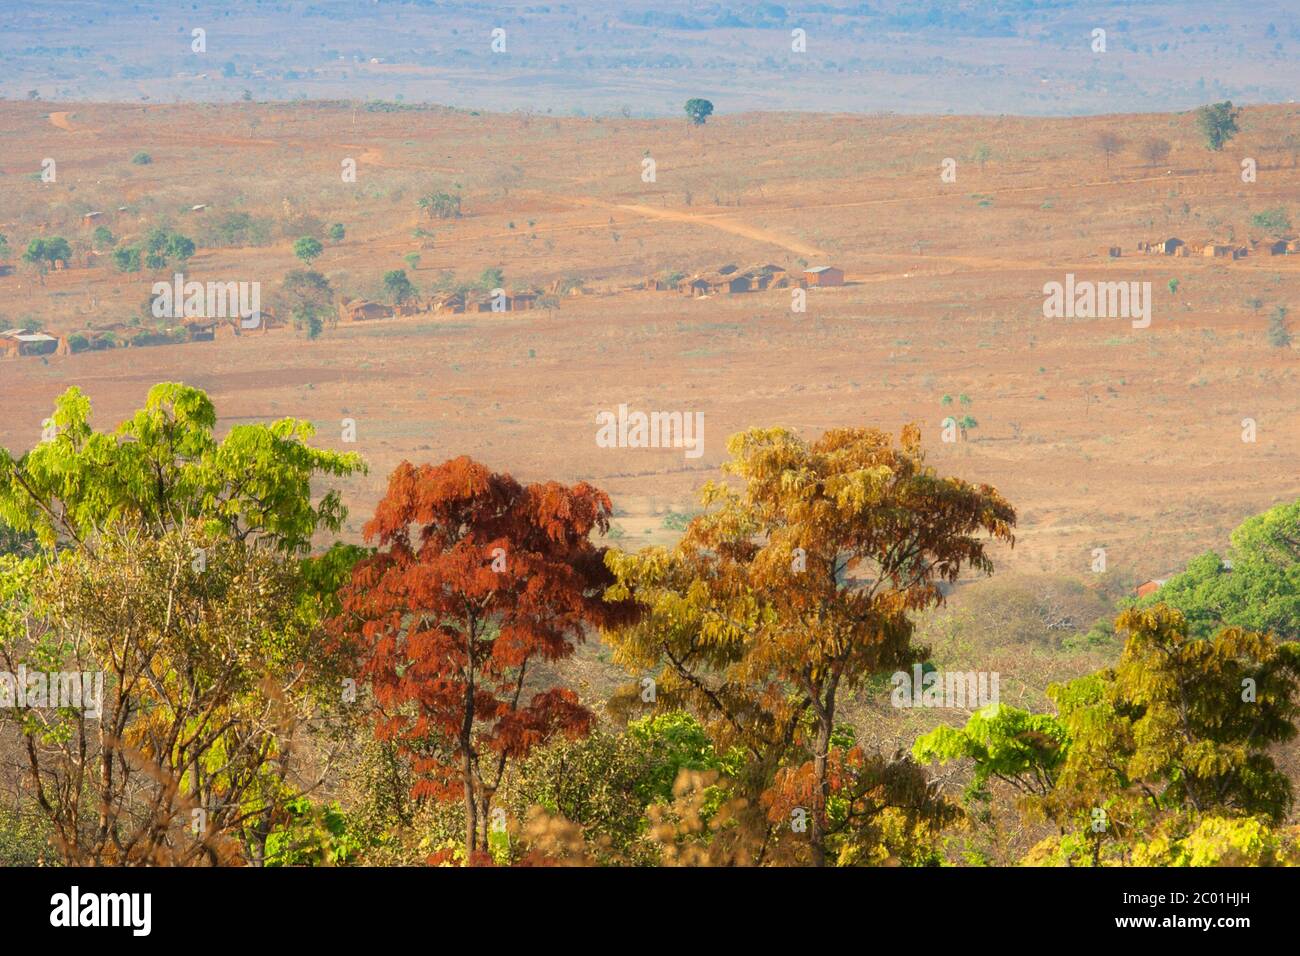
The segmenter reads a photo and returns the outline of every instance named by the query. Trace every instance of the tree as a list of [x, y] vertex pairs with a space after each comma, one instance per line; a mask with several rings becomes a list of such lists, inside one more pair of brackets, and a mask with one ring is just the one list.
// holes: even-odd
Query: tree
[[329, 227], [328, 234], [328, 238], [334, 242], [343, 242], [346, 232], [345, 227], [340, 223], [335, 223]]
[[57, 236], [48, 238], [36, 238], [31, 240], [23, 256], [24, 260], [36, 266], [43, 274], [57, 261], [69, 262], [73, 254], [70, 245], [66, 239]]
[[461, 217], [461, 197], [441, 191], [437, 191], [421, 197], [417, 200], [417, 205], [426, 212], [429, 217], [442, 219], [457, 218]]
[[[657, 698], [668, 706], [689, 704], [705, 718], [719, 752], [739, 745], [749, 756], [747, 790], [761, 792], [764, 807], [783, 807], [795, 792], [808, 812], [810, 851], [817, 865], [856, 845], [857, 838], [881, 822], [867, 813], [835, 816], [832, 795], [855, 803], [855, 783], [910, 771], [880, 763], [836, 737], [839, 701], [872, 675], [912, 664], [920, 655], [910, 644], [913, 612], [943, 601], [939, 582], [955, 580], [964, 566], [991, 571], [981, 534], [1011, 542], [1015, 511], [993, 489], [939, 476], [925, 463], [917, 427], [908, 426], [897, 447], [886, 433], [869, 429], [835, 429], [809, 444], [784, 429], [756, 429], [731, 437], [726, 471], [746, 482], [740, 492], [710, 482], [700, 496], [710, 511], [694, 518], [676, 549], [651, 548], [634, 555], [614, 552], [609, 559], [619, 583], [609, 591], [612, 599], [634, 598], [646, 607], [645, 617], [608, 635], [622, 663], [643, 673], [657, 669]], [[921, 826], [933, 807], [918, 799], [911, 822]]]
[[978, 427], [978, 422], [970, 415], [963, 415], [956, 423], [960, 431], [962, 440], [968, 439], [968, 431]]
[[10, 249], [7, 236], [0, 232], [0, 261], [4, 261], [8, 256], [10, 252]]
[[174, 260], [183, 265], [195, 254], [196, 246], [193, 240], [164, 226], [154, 226], [146, 234], [143, 241], [143, 254], [145, 267], [154, 270], [164, 269], [170, 260]]
[[1287, 323], [1287, 307], [1278, 304], [1270, 318], [1268, 333], [1269, 341], [1272, 346], [1281, 348], [1289, 346], [1292, 341], [1292, 336]]
[[102, 225], [96, 228], [92, 234], [93, 240], [96, 246], [103, 247], [109, 247], [114, 245], [116, 240], [108, 226]]
[[1183, 613], [1190, 636], [1206, 639], [1222, 627], [1234, 626], [1271, 633], [1285, 641], [1300, 641], [1300, 501], [1293, 501], [1249, 518], [1233, 531], [1225, 557], [1211, 550], [1192, 559], [1183, 572], [1169, 579], [1156, 594], [1140, 599], [1135, 606], [1144, 610], [1163, 602]]
[[303, 236], [294, 243], [294, 254], [306, 265], [310, 267], [313, 261], [323, 253], [323, 247], [319, 240], [310, 236]]
[[585, 483], [569, 487], [554, 482], [524, 485], [464, 457], [437, 466], [401, 464], [390, 477], [388, 491], [363, 533], [379, 546], [376, 554], [359, 562], [343, 592], [339, 634], [359, 651], [361, 672], [375, 693], [379, 738], [397, 741], [413, 758], [418, 778], [412, 796], [464, 802], [464, 853], [471, 863], [488, 848], [492, 801], [510, 762], [526, 756], [533, 747], [560, 736], [580, 737], [589, 727], [590, 714], [571, 691], [558, 685], [542, 690], [534, 673], [538, 666], [569, 657], [589, 626], [609, 626], [632, 613], [629, 602], [605, 603], [601, 594], [613, 580], [589, 535], [607, 530], [612, 507], [607, 495]]
[[403, 257], [411, 271], [416, 271], [421, 258], [420, 254], [415, 252], [409, 252]]
[[286, 274], [279, 290], [279, 299], [282, 309], [290, 315], [295, 329], [305, 330], [309, 339], [318, 337], [327, 318], [334, 324], [337, 320], [337, 313], [334, 307], [334, 293], [326, 277], [315, 271], [294, 270]]
[[1126, 140], [1113, 132], [1105, 131], [1099, 131], [1093, 135], [1092, 140], [1094, 147], [1104, 155], [1107, 171], [1109, 171], [1111, 157], [1121, 152], [1127, 144]]
[[139, 272], [142, 266], [142, 251], [139, 246], [134, 245], [130, 246], [121, 246], [113, 250], [112, 259], [117, 269], [122, 272]]
[[1187, 832], [1202, 815], [1259, 816], [1276, 823], [1285, 817], [1292, 802], [1291, 785], [1270, 754], [1272, 746], [1295, 738], [1300, 688], [1300, 643], [1280, 643], [1267, 635], [1229, 626], [1208, 639], [1190, 637], [1185, 616], [1166, 605], [1124, 611], [1115, 624], [1127, 640], [1118, 666], [1048, 689], [1070, 741], [1054, 790], [1042, 801], [1047, 814], [1062, 827], [1063, 838], [1052, 841], [1064, 859], [1100, 863], [1105, 852], [1125, 854], [1135, 840], [1159, 831]]
[[127, 522], [155, 534], [177, 529], [186, 518], [218, 526], [237, 541], [264, 539], [291, 553], [307, 548], [316, 529], [338, 531], [346, 514], [337, 491], [327, 492], [316, 506], [309, 502], [314, 475], [346, 476], [365, 469], [359, 456], [315, 449], [305, 443], [315, 433], [310, 424], [288, 417], [269, 424], [235, 424], [219, 443], [212, 434], [217, 422], [214, 407], [204, 392], [175, 382], [151, 387], [144, 407], [110, 433], [95, 432], [90, 425], [91, 404], [78, 388], [69, 388], [58, 400], [51, 420], [58, 434], [16, 460], [0, 448], [0, 519], [18, 531], [34, 531], [47, 549], [59, 542], [78, 544], [113, 525]]
[[975, 148], [973, 156], [974, 160], [979, 164], [981, 171], [983, 171], [987, 162], [991, 157], [992, 153], [991, 149], [986, 144], [981, 144]]
[[685, 111], [694, 125], [704, 125], [707, 119], [714, 111], [714, 106], [710, 101], [700, 98], [690, 98], [685, 105]]
[[317, 586], [331, 587], [330, 574], [312, 571], [317, 559], [298, 559], [317, 529], [338, 529], [345, 514], [333, 490], [313, 506], [311, 479], [321, 473], [344, 475], [362, 469], [359, 457], [308, 448], [309, 426], [286, 419], [271, 425], [236, 425], [220, 443], [212, 437], [217, 416], [204, 393], [167, 382], [150, 390], [146, 406], [109, 434], [92, 430], [89, 404], [75, 387], [59, 398], [53, 418], [56, 434], [17, 460], [0, 449], [0, 514], [7, 525], [38, 536], [40, 552], [24, 560], [6, 558], [0, 582], [0, 654], [7, 665], [105, 675], [99, 713], [68, 706], [41, 720], [21, 716], [25, 757], [38, 806], [53, 828], [57, 851], [65, 863], [86, 865], [259, 861], [290, 777], [301, 771], [292, 758], [294, 737], [322, 704], [337, 697], [338, 659], [321, 648], [320, 622], [332, 608]]
[[1171, 144], [1166, 140], [1159, 138], [1148, 138], [1142, 144], [1141, 151], [1148, 164], [1152, 166], [1163, 164], [1171, 153]]
[[405, 270], [390, 270], [384, 274], [382, 281], [386, 294], [391, 298], [395, 305], [400, 305], [417, 296], [417, 291], [407, 276]]
[[1201, 107], [1195, 113], [1197, 126], [1205, 141], [1207, 149], [1217, 152], [1239, 131], [1236, 121], [1241, 112], [1241, 108], [1234, 108], [1231, 100]]
[[1282, 235], [1288, 233], [1291, 228], [1291, 220], [1284, 205], [1274, 208], [1255, 213], [1251, 217], [1250, 223], [1253, 227], [1271, 235]]
[[152, 163], [152, 157], [146, 152], [140, 151], [133, 156], [131, 162], [136, 165], [148, 165]]

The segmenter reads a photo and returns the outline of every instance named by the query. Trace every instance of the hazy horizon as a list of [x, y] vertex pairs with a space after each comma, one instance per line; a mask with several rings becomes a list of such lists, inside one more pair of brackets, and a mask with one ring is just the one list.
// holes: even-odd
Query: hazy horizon
[[384, 100], [488, 111], [528, 111], [561, 115], [680, 116], [684, 100], [695, 95], [712, 100], [721, 115], [760, 111], [1059, 116], [1179, 111], [1224, 98], [1243, 104], [1292, 102], [1300, 82], [1300, 22], [1287, 0], [1257, 3], [1248, 14], [1203, 0], [1112, 3], [1068, 0], [995, 0], [967, 3], [687, 3], [539, 4], [515, 9], [506, 4], [330, 0], [272, 3], [250, 0], [180, 5], [147, 0], [126, 8], [110, 3], [75, 0], [38, 8], [0, 1], [0, 98], [90, 102], [176, 102]]

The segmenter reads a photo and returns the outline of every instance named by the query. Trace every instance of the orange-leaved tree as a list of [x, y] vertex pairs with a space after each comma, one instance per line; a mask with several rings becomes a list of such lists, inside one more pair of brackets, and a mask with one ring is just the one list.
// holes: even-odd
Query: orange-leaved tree
[[487, 851], [491, 804], [509, 762], [558, 734], [581, 735], [587, 731], [591, 714], [568, 688], [527, 686], [539, 663], [568, 657], [589, 626], [610, 626], [636, 610], [631, 602], [607, 603], [602, 594], [613, 578], [590, 534], [607, 531], [612, 508], [607, 494], [585, 483], [569, 486], [554, 482], [524, 485], [465, 456], [434, 466], [403, 463], [390, 476], [388, 492], [363, 532], [379, 549], [358, 564], [341, 595], [343, 611], [335, 624], [359, 652], [360, 672], [374, 691], [379, 738], [394, 741], [411, 756], [417, 777], [413, 797], [464, 802], [466, 860], [474, 861]]
[[[911, 614], [942, 601], [941, 582], [954, 582], [965, 567], [988, 572], [987, 539], [1013, 540], [1014, 510], [993, 488], [939, 475], [925, 463], [917, 427], [908, 426], [898, 443], [879, 429], [832, 429], [810, 444], [785, 429], [756, 429], [733, 436], [727, 445], [733, 459], [723, 467], [745, 483], [740, 489], [709, 483], [701, 496], [709, 510], [693, 519], [677, 548], [611, 554], [609, 563], [620, 581], [608, 594], [614, 600], [637, 599], [649, 612], [608, 634], [619, 661], [634, 670], [656, 669], [659, 705], [689, 704], [704, 716], [720, 750], [738, 746], [749, 754], [747, 788], [763, 793], [763, 804], [783, 814], [791, 802], [790, 787], [804, 794], [812, 862], [869, 858], [862, 844], [879, 821], [869, 819], [853, 789], [870, 777], [895, 781], [902, 790], [915, 790], [907, 768], [881, 769], [860, 753], [837, 754], [837, 704], [873, 674], [895, 670], [916, 661]], [[923, 827], [942, 816], [925, 793], [906, 808], [908, 827]]]

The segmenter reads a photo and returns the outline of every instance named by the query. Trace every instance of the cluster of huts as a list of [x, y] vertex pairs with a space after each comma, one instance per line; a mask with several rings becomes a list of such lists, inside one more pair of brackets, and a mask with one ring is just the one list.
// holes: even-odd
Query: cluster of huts
[[22, 356], [44, 355], [54, 353], [66, 346], [66, 340], [27, 328], [11, 328], [0, 333], [0, 357], [8, 358]]
[[345, 300], [339, 303], [339, 321], [352, 322], [427, 314], [458, 314], [527, 311], [539, 308], [545, 293], [535, 288], [524, 288], [509, 291], [501, 289], [489, 291], [457, 291], [440, 293], [424, 298], [418, 298], [394, 306], [363, 299]]
[[712, 271], [684, 277], [677, 275], [657, 275], [646, 277], [642, 288], [651, 291], [673, 291], [692, 297], [738, 294], [776, 289], [839, 286], [844, 285], [844, 271], [832, 266], [820, 266], [793, 273], [784, 267], [772, 264], [758, 265], [743, 269], [732, 263]]
[[[1300, 239], [1275, 237], [1267, 239], [1251, 240], [1246, 244], [1239, 244], [1208, 241], [1188, 244], [1175, 236], [1151, 241], [1140, 241], [1137, 245], [1137, 253], [1147, 255], [1240, 259], [1252, 255], [1266, 256], [1300, 254]], [[1110, 258], [1119, 258], [1122, 254], [1121, 247], [1111, 246], [1104, 251]]]
[[175, 328], [160, 331], [119, 322], [93, 328], [86, 328], [65, 334], [57, 333], [52, 334], [27, 328], [15, 328], [0, 332], [0, 359], [50, 355], [67, 355], [82, 351], [99, 351], [114, 348], [147, 346], [207, 341], [259, 331], [264, 332], [279, 324], [271, 310], [263, 309], [259, 325], [251, 329], [244, 326], [239, 318], [219, 319], [192, 318], [185, 320]]

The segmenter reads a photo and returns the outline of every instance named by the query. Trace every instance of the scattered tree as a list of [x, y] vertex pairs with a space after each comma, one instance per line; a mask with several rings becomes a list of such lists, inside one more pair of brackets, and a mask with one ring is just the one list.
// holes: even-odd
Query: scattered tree
[[294, 242], [294, 255], [310, 268], [313, 261], [323, 253], [323, 247], [319, 240], [310, 236], [303, 236]]
[[1127, 144], [1126, 140], [1113, 132], [1105, 131], [1099, 131], [1093, 135], [1092, 140], [1094, 147], [1104, 156], [1108, 173], [1109, 171], [1111, 157], [1120, 153]]
[[395, 305], [400, 305], [416, 297], [418, 294], [416, 289], [407, 276], [405, 270], [389, 270], [384, 274], [382, 281], [385, 292], [392, 300]]
[[685, 111], [694, 125], [704, 125], [707, 119], [714, 111], [714, 106], [710, 101], [700, 98], [690, 98], [685, 105]]
[[1142, 154], [1150, 166], [1155, 166], [1163, 164], [1171, 154], [1171, 144], [1166, 140], [1159, 138], [1148, 138], [1143, 143], [1141, 149]]
[[1221, 151], [1224, 145], [1238, 133], [1237, 119], [1241, 112], [1241, 108], [1234, 108], [1230, 100], [1219, 103], [1203, 106], [1196, 111], [1196, 122], [1208, 149], [1216, 152]]

